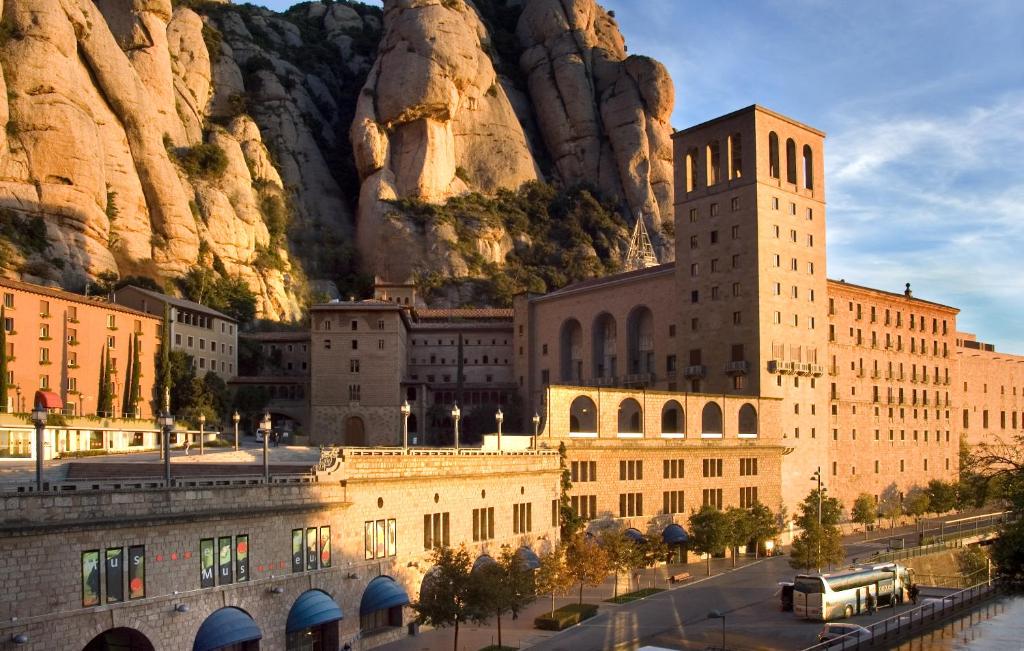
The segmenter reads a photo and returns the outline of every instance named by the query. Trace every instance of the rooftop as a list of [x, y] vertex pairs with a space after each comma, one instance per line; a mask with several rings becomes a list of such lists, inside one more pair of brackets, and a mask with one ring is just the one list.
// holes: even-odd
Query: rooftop
[[509, 308], [416, 308], [413, 313], [418, 322], [429, 321], [474, 320], [511, 320], [513, 316], [513, 310]]
[[850, 288], [864, 292], [881, 294], [890, 297], [929, 305], [955, 314], [960, 312], [959, 308], [957, 308], [939, 303], [918, 298], [904, 293], [894, 292], [856, 284], [848, 282], [844, 279], [828, 279], [827, 283], [831, 286]]
[[544, 300], [577, 292], [595, 289], [611, 284], [616, 284], [624, 282], [631, 282], [662, 274], [674, 272], [675, 262], [670, 262], [637, 270], [618, 273], [577, 282], [546, 294], [534, 297], [530, 300]]
[[235, 319], [203, 304], [135, 286], [133, 285], [128, 285], [116, 291], [115, 294], [124, 290], [129, 290], [134, 291], [175, 307], [202, 313], [236, 323]]
[[149, 318], [157, 318], [150, 314], [125, 306], [110, 302], [106, 297], [97, 295], [87, 296], [63, 290], [21, 281], [0, 277], [0, 287], [6, 287], [12, 289], [29, 292], [71, 302], [95, 306], [104, 309], [109, 309]]
[[805, 129], [824, 138], [827, 135], [821, 131], [787, 116], [783, 115], [758, 104], [754, 104], [723, 115], [719, 116], [698, 124], [677, 131], [672, 134], [673, 138], [679, 137], [685, 134], [702, 129], [710, 125], [729, 120], [741, 115], [752, 112], [760, 112], [790, 123], [803, 129]]

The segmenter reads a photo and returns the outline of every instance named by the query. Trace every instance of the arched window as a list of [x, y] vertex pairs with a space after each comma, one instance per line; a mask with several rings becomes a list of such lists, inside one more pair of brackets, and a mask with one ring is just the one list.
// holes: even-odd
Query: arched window
[[797, 172], [796, 149], [796, 145], [793, 139], [789, 138], [786, 142], [787, 173], [786, 177], [788, 183], [797, 184]]
[[670, 435], [682, 435], [685, 431], [685, 421], [683, 409], [677, 401], [673, 400], [668, 400], [663, 407], [661, 422], [661, 432], [663, 436]]
[[[411, 602], [402, 586], [389, 576], [381, 575], [370, 581], [363, 593], [360, 604], [360, 629], [364, 634], [379, 632], [389, 628], [397, 628], [403, 625], [403, 607]], [[421, 587], [420, 600], [430, 599], [431, 579], [437, 576], [436, 569], [432, 569], [424, 578]]]
[[740, 133], [733, 133], [729, 138], [729, 180], [741, 178], [742, 172], [742, 138]]
[[693, 150], [691, 150], [686, 153], [685, 160], [685, 176], [686, 192], [693, 192], [696, 180], [695, 167], [696, 162]]
[[626, 398], [619, 404], [618, 411], [618, 433], [621, 435], [625, 434], [630, 435], [643, 435], [643, 415], [641, 405], [634, 399], [630, 398]]
[[[627, 318], [627, 373], [632, 375], [654, 374], [655, 366], [653, 326], [653, 314], [647, 306], [638, 306], [631, 311]], [[636, 385], [645, 385], [646, 380], [642, 378], [634, 378]]]
[[579, 434], [588, 434], [594, 436], [597, 434], [597, 413], [596, 406], [592, 400], [586, 396], [579, 396], [571, 402], [570, 413], [569, 432]]
[[720, 149], [718, 140], [712, 140], [706, 147], [707, 185], [712, 186], [718, 183], [720, 171]]
[[609, 313], [603, 312], [595, 320], [592, 332], [592, 375], [596, 378], [614, 378], [617, 374], [617, 329], [615, 320]]
[[779, 141], [777, 134], [774, 132], [769, 132], [769, 173], [772, 178], [780, 179]]
[[124, 649], [134, 651], [152, 651], [154, 647], [147, 637], [137, 630], [131, 628], [119, 627], [106, 630], [95, 637], [84, 647], [82, 651], [106, 651], [110, 649]]
[[708, 402], [704, 407], [702, 411], [702, 420], [701, 431], [702, 437], [715, 438], [721, 438], [723, 431], [722, 411], [718, 404], [714, 402]]
[[813, 153], [811, 148], [808, 144], [803, 147], [804, 188], [813, 189]]
[[560, 363], [560, 378], [562, 382], [573, 384], [582, 384], [582, 329], [580, 323], [575, 319], [568, 319], [563, 324], [561, 328], [559, 349]]
[[758, 422], [756, 410], [751, 404], [745, 403], [740, 409], [738, 413], [738, 433], [740, 437], [756, 437], [758, 434]]

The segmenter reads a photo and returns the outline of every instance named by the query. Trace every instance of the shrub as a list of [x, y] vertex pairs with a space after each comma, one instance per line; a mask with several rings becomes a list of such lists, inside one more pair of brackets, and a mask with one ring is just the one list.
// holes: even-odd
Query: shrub
[[622, 594], [604, 601], [617, 604], [622, 604], [641, 599], [646, 597], [663, 591], [662, 589], [654, 588], [645, 588], [636, 591]]
[[559, 631], [597, 615], [598, 605], [583, 603], [585, 604], [570, 604], [557, 609], [553, 612], [536, 617], [534, 621], [534, 626], [539, 629], [544, 630]]
[[191, 177], [207, 179], [218, 178], [223, 175], [228, 163], [227, 156], [221, 147], [212, 143], [199, 143], [191, 147], [180, 148], [175, 151], [175, 155], [181, 168]]

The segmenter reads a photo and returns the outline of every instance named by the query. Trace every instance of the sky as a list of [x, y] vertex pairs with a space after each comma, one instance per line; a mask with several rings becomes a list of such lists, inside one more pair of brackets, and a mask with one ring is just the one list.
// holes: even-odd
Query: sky
[[[908, 281], [916, 297], [961, 308], [957, 326], [1004, 351], [1024, 354], [1024, 2], [1017, 0], [861, 0], [854, 2], [815, 0], [732, 0], [601, 0], [602, 6], [614, 12], [631, 53], [651, 56], [666, 65], [676, 85], [673, 127], [683, 128], [755, 103], [760, 104], [825, 132], [828, 277], [901, 293]], [[287, 0], [265, 0], [262, 4], [278, 10], [291, 5]]]

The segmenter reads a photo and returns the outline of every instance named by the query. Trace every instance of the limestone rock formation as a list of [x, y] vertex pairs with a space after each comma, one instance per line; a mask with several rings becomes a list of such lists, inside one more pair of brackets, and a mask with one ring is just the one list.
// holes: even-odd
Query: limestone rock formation
[[603, 191], [621, 194], [632, 213], [644, 213], [656, 248], [660, 248], [663, 257], [670, 252], [659, 227], [673, 217], [671, 128], [668, 122], [674, 103], [674, 90], [665, 66], [645, 56], [626, 56], [625, 44], [613, 18], [592, 0], [528, 0], [516, 30], [524, 50], [521, 59], [541, 133], [563, 181], [570, 183], [596, 178]]
[[0, 0], [0, 168], [0, 273], [78, 290], [102, 274], [144, 275], [171, 286], [197, 268], [244, 282], [256, 296], [258, 316], [274, 319], [298, 318], [312, 286], [326, 294], [357, 292], [366, 275], [376, 273], [401, 281], [422, 273], [463, 278], [505, 265], [507, 256], [531, 246], [525, 227], [421, 220], [398, 207], [401, 199], [439, 204], [472, 192], [490, 195], [537, 179], [564, 187], [590, 182], [630, 220], [641, 210], [664, 260], [672, 255], [659, 225], [672, 217], [669, 122], [673, 99], [672, 84], [660, 63], [628, 55], [614, 19], [591, 0], [385, 0], [383, 10], [345, 0], [301, 3], [281, 14], [249, 4], [191, 0]]

